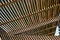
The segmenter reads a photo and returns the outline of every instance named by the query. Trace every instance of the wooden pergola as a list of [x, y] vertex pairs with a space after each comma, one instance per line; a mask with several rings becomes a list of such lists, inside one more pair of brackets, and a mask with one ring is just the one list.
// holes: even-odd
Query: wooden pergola
[[[58, 15], [60, 11], [60, 1], [59, 0], [45, 0], [44, 2], [43, 0], [1, 0], [1, 2], [0, 2], [0, 9], [1, 11], [0, 11], [0, 27], [1, 29], [0, 30], [2, 30], [2, 31], [0, 31], [1, 34], [2, 34], [2, 32], [3, 32], [4, 36], [6, 34], [8, 35], [8, 38], [10, 38], [11, 37], [11, 38], [14, 38], [15, 35], [42, 35], [42, 34], [45, 34], [45, 35], [48, 34], [48, 35], [54, 35], [58, 21], [59, 20]], [[5, 30], [3, 31], [3, 30]], [[11, 35], [13, 35], [11, 36]], [[12, 36], [14, 36], [12, 37]], [[17, 37], [17, 36], [16, 36]], [[29, 37], [30, 37], [30, 36]], [[19, 40], [20, 40], [20, 39]]]

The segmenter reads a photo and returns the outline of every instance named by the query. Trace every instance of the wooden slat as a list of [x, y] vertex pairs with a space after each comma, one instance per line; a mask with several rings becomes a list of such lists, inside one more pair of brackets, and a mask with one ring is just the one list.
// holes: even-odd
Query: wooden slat
[[[24, 17], [19, 18], [19, 17], [14, 20], [15, 19], [9, 20], [11, 21], [7, 21], [5, 22], [0, 24], [1, 25], [3, 25], [14, 21], [22, 19], [28, 17], [32, 17], [30, 16], [35, 15], [33, 14], [29, 14], [31, 15], [28, 15]], [[55, 7], [60, 6], [60, 4], [57, 4], [59, 5], [52, 6], [39, 11], [40, 12], [35, 12], [35, 14], [36, 14], [42, 12], [46, 10], [48, 10]]]
[[[22, 34], [18, 33], [20, 34], [14, 34], [17, 35], [43, 35], [41, 34], [48, 35], [54, 35], [55, 31], [48, 32], [52, 29], [53, 31], [55, 28], [56, 26], [48, 28], [41, 30], [37, 30], [34, 32], [33, 30], [31, 33], [31, 29], [29, 33], [29, 31], [21, 33]], [[54, 29], [53, 29], [53, 28], [54, 28]]]
[[20, 0], [12, 0], [12, 2], [5, 4], [0, 3], [0, 7], [12, 4], [18, 2]]
[[13, 31], [7, 33], [17, 34], [20, 33], [27, 31], [40, 27], [48, 24], [54, 22], [58, 21], [58, 18], [55, 18], [53, 19], [40, 23], [30, 27], [18, 30], [15, 30], [15, 32]]

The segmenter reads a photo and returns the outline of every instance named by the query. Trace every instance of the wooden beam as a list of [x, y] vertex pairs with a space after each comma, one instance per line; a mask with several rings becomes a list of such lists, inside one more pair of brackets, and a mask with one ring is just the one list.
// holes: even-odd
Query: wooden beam
[[[37, 24], [30, 27], [18, 30], [15, 30], [15, 32], [13, 31], [7, 33], [18, 34], [24, 32], [37, 28], [48, 24], [54, 22], [58, 21], [58, 18], [55, 18], [50, 20]], [[50, 29], [49, 27], [48, 29]], [[47, 30], [46, 28], [45, 30]], [[53, 27], [52, 26], [52, 28], [53, 28]]]
[[3, 25], [14, 21], [19, 20], [25, 18], [29, 16], [29, 17], [33, 15], [44, 11], [47, 10], [48, 10], [55, 7], [60, 6], [60, 4], [57, 4], [57, 5], [46, 8], [41, 10], [37, 12], [33, 12], [34, 14], [31, 14], [24, 17], [19, 17], [15, 19], [10, 20], [2, 23], [0, 25]]
[[17, 2], [21, 0], [12, 0], [12, 2], [4, 4], [0, 3], [0, 7], [12, 4]]
[[50, 32], [52, 33], [48, 33], [48, 35], [54, 35], [55, 32]]

